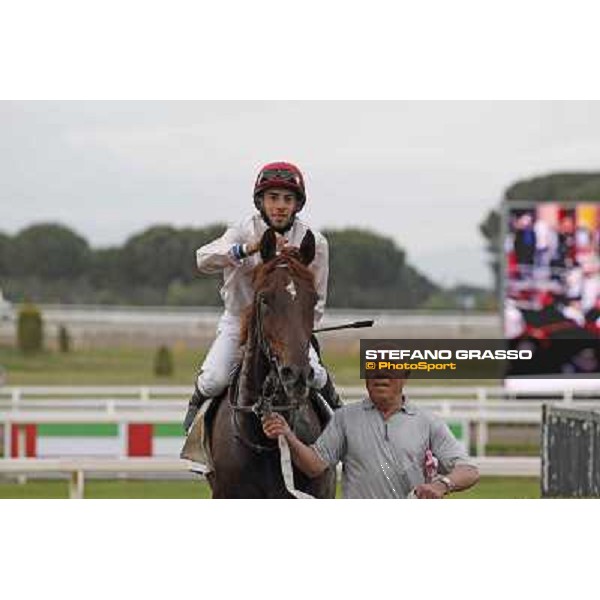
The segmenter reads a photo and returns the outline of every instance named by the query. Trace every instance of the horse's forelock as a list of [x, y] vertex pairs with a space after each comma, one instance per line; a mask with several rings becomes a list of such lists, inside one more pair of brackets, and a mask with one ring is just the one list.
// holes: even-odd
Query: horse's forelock
[[302, 263], [299, 259], [299, 251], [295, 248], [286, 249], [278, 256], [274, 259], [266, 263], [258, 265], [255, 270], [253, 276], [253, 286], [255, 292], [262, 290], [268, 285], [268, 280], [270, 276], [276, 269], [284, 266], [288, 268], [292, 278], [300, 282], [303, 282], [308, 285], [311, 291], [315, 291], [314, 275], [311, 270]]

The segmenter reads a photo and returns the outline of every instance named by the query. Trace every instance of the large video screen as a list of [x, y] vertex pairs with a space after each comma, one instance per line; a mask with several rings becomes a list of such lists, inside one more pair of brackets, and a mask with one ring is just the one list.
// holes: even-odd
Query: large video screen
[[600, 376], [600, 251], [600, 203], [546, 202], [512, 204], [507, 202], [504, 208], [504, 333], [510, 347], [534, 349], [534, 360], [526, 364], [509, 366], [507, 377], [537, 375], [566, 377], [571, 376]]

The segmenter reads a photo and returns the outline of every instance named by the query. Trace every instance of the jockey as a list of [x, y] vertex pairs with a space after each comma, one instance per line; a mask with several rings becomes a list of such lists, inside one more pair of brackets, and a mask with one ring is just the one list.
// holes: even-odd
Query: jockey
[[[227, 229], [221, 237], [198, 249], [196, 254], [198, 270], [207, 274], [223, 272], [224, 283], [220, 291], [226, 309], [218, 322], [217, 335], [201, 366], [183, 425], [187, 433], [198, 411], [205, 400], [219, 396], [228, 385], [242, 357], [242, 350], [240, 346], [240, 328], [242, 312], [253, 302], [252, 271], [260, 263], [259, 244], [263, 233], [270, 227], [276, 231], [278, 251], [287, 245], [299, 247], [302, 240], [309, 227], [295, 215], [302, 210], [306, 200], [305, 186], [302, 174], [296, 166], [285, 162], [266, 164], [259, 172], [254, 188], [254, 204], [258, 212]], [[328, 273], [328, 243], [321, 233], [313, 231], [316, 245], [315, 258], [309, 267], [313, 273], [318, 299], [315, 307], [314, 324], [316, 328], [323, 317], [327, 291]], [[309, 358], [313, 373], [311, 387], [318, 389], [323, 397], [333, 409], [340, 407], [341, 403], [328, 373], [321, 363], [312, 343], [309, 348]]]

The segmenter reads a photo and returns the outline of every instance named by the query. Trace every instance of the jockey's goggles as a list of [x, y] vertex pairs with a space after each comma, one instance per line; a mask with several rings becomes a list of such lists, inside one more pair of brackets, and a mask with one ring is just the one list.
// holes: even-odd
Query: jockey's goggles
[[261, 172], [259, 179], [257, 183], [259, 185], [265, 182], [274, 181], [289, 181], [294, 183], [298, 186], [302, 186], [302, 182], [299, 175], [289, 170], [279, 169], [270, 169]]

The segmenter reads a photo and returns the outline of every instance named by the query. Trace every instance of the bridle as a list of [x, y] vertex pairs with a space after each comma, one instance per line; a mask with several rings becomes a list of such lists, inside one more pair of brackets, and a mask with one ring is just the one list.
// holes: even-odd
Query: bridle
[[[244, 406], [238, 404], [240, 377], [236, 378], [235, 384], [228, 396], [236, 435], [245, 445], [258, 452], [273, 451], [277, 449], [278, 445], [268, 446], [250, 441], [244, 436], [240, 427], [238, 417], [239, 413], [254, 413], [260, 422], [263, 417], [275, 412], [281, 413], [286, 412], [290, 413], [288, 421], [293, 430], [297, 411], [302, 403], [297, 399], [290, 399], [280, 378], [279, 359], [273, 352], [264, 333], [263, 322], [263, 307], [265, 303], [262, 293], [258, 292], [255, 303], [254, 321], [255, 325], [254, 330], [260, 350], [269, 363], [269, 370], [263, 382], [261, 390], [256, 401], [252, 405]], [[285, 404], [277, 403], [276, 399], [283, 396], [289, 401]]]

